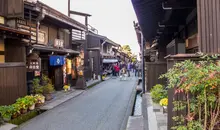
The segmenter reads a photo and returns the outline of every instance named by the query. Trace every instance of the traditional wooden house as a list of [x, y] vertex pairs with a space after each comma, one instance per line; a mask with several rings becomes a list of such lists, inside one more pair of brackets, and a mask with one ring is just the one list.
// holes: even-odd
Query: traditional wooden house
[[[26, 47], [29, 43], [31, 34], [29, 32], [25, 32], [21, 30], [9, 27], [7, 23], [10, 19], [22, 15], [22, 9], [20, 8], [16, 8], [16, 10], [12, 10], [17, 6], [21, 6], [24, 4], [20, 1], [16, 1], [10, 0], [12, 1], [1, 0], [0, 3], [0, 57], [0, 105], [7, 105], [15, 102], [16, 99], [27, 94], [26, 81]], [[22, 40], [24, 39], [28, 41], [29, 42], [23, 42]]]
[[90, 32], [87, 36], [88, 43], [89, 59], [90, 63], [91, 73], [93, 75], [95, 74], [96, 79], [97, 77], [97, 76], [101, 74], [103, 67], [106, 64], [114, 63], [118, 62], [117, 56], [116, 55], [113, 50], [114, 47], [115, 49], [119, 47], [119, 44], [116, 43], [107, 38], [107, 37]]
[[[38, 76], [39, 72], [48, 76], [51, 78], [56, 90], [61, 90], [65, 84], [70, 84], [74, 86], [77, 79], [77, 68], [79, 64], [75, 63], [78, 61], [76, 59], [81, 52], [80, 47], [81, 43], [77, 41], [85, 40], [85, 34], [86, 26], [74, 20], [67, 16], [48, 6], [41, 2], [37, 1], [36, 3], [24, 1], [24, 19], [15, 19], [10, 21], [9, 25], [16, 27], [20, 30], [26, 30], [27, 32], [31, 32], [32, 35], [31, 40], [31, 44], [28, 48], [28, 56], [33, 54], [33, 53], [38, 55], [40, 60], [40, 65], [39, 69], [31, 67], [30, 65], [28, 69], [29, 75]], [[10, 24], [14, 22], [16, 24]]]
[[[159, 75], [174, 65], [174, 63], [181, 61], [185, 59], [196, 59], [196, 52], [201, 52], [207, 54], [213, 54], [220, 53], [220, 41], [219, 43], [220, 36], [219, 32], [220, 26], [218, 23], [220, 22], [219, 16], [220, 10], [219, 11], [220, 4], [220, 0], [153, 0], [132, 0], [133, 5], [140, 25], [141, 31], [145, 40], [149, 43], [151, 47], [147, 50], [156, 50], [158, 53], [158, 60], [152, 63], [146, 62], [147, 76], [146, 74], [147, 82], [147, 90], [149, 91], [152, 86], [156, 84], [161, 83], [165, 84], [165, 82], [160, 82], [157, 80]], [[172, 101], [174, 97], [172, 89], [169, 89], [168, 122], [168, 130], [172, 127], [173, 123], [172, 116], [174, 114], [172, 110], [173, 106]], [[153, 48], [153, 41], [157, 44]], [[148, 55], [152, 55], [149, 52]], [[160, 72], [156, 71], [159, 70]]]
[[80, 48], [81, 44], [79, 41], [85, 40], [85, 34], [86, 26], [57, 11], [54, 9], [38, 1], [10, 0], [1, 0], [0, 3], [1, 8], [0, 12], [0, 16], [1, 25], [0, 23], [1, 37], [1, 52], [0, 61], [3, 62], [0, 66], [0, 78], [1, 82], [0, 87], [4, 93], [0, 93], [0, 104], [9, 104], [14, 102], [18, 97], [26, 95], [29, 89], [27, 86], [34, 77], [44, 74], [50, 77], [56, 90], [62, 89], [64, 84], [70, 84], [75, 85], [74, 82], [77, 78], [78, 72], [77, 68], [82, 63], [77, 63], [77, 58], [81, 51]]

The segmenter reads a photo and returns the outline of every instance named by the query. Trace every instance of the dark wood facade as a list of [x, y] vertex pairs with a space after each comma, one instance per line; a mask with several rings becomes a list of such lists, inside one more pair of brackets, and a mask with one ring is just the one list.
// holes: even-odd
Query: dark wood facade
[[197, 4], [198, 28], [198, 36], [199, 50], [200, 48], [201, 52], [208, 53], [220, 53], [220, 24], [219, 26], [220, 18], [220, 1], [218, 0], [197, 0]]
[[92, 78], [93, 77], [95, 73], [96, 78], [100, 75], [103, 70], [103, 66], [104, 66], [102, 61], [106, 58], [109, 59], [113, 59], [113, 58], [117, 59], [117, 55], [116, 54], [113, 50], [112, 48], [116, 47], [116, 48], [120, 46], [107, 38], [108, 37], [103, 36], [93, 33], [90, 32], [87, 36], [87, 40], [88, 48], [87, 48], [89, 56], [89, 62], [88, 67], [91, 73]]
[[[48, 67], [49, 63], [49, 57], [54, 54], [70, 59], [74, 64], [75, 58], [79, 53], [78, 46], [81, 46], [83, 39], [85, 42], [85, 33], [86, 27], [82, 24], [61, 13], [46, 5], [38, 1], [35, 3], [31, 3], [26, 1], [20, 0], [0, 0], [0, 6], [2, 7], [0, 10], [0, 82], [1, 80], [0, 89], [1, 89], [0, 96], [0, 105], [9, 104], [13, 103], [17, 98], [26, 95], [29, 88], [27, 85], [27, 78], [29, 83], [34, 77], [34, 73], [36, 70], [31, 71], [26, 68], [27, 59], [30, 54], [36, 54], [40, 56], [41, 60], [42, 66], [39, 67], [42, 73], [47, 73], [53, 81], [55, 86], [58, 90], [63, 88], [64, 82], [64, 77], [63, 66], [55, 67]], [[66, 82], [71, 83], [72, 78], [70, 74], [65, 77], [70, 77]], [[64, 44], [58, 47], [56, 42], [60, 42], [58, 44], [62, 43]], [[80, 32], [81, 34], [76, 36], [75, 32]], [[42, 12], [43, 9], [46, 12]], [[75, 69], [74, 73], [77, 73]], [[76, 67], [71, 67], [74, 69]], [[78, 42], [79, 40], [82, 42]], [[75, 44], [77, 40], [77, 44]]]
[[162, 73], [163, 74], [167, 72], [167, 63], [165, 62], [147, 62], [145, 63], [146, 69], [146, 74], [145, 72], [146, 78], [146, 91], [150, 92], [151, 88], [156, 85], [159, 84], [165, 85], [166, 84], [166, 80], [164, 79], [159, 79], [159, 77]]
[[6, 63], [4, 64], [0, 64], [0, 101], [0, 105], [7, 105], [11, 104], [15, 102], [17, 98], [25, 96], [27, 94], [26, 79], [26, 67], [25, 63]]
[[[154, 40], [157, 44], [156, 49], [160, 55], [162, 52], [162, 56], [157, 58], [164, 60], [167, 60], [167, 69], [170, 69], [176, 63], [189, 59], [194, 60], [199, 60], [194, 54], [200, 52], [207, 54], [216, 54], [220, 53], [220, 34], [219, 36], [220, 26], [219, 24], [220, 20], [220, 1], [218, 0], [168, 0], [165, 2], [162, 0], [157, 0], [153, 1], [149, 0], [145, 0], [145, 2], [137, 0], [132, 0], [140, 25], [142, 30], [141, 30], [144, 36], [145, 40], [151, 43], [151, 50]], [[173, 112], [173, 98], [180, 100], [182, 100], [182, 97], [175, 97], [173, 89], [169, 89], [168, 96], [169, 100], [168, 111], [168, 129], [170, 129], [174, 124], [172, 117], [181, 114]], [[177, 47], [180, 42], [184, 45], [175, 52], [169, 46], [175, 38], [181, 41], [174, 41], [177, 46], [173, 46], [173, 49]], [[172, 55], [167, 59], [163, 59], [167, 55]], [[139, 40], [140, 36], [137, 35]], [[150, 79], [154, 81], [156, 79]]]

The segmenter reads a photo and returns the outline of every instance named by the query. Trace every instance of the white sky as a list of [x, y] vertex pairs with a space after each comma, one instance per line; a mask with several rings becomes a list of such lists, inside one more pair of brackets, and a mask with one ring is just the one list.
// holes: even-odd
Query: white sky
[[[140, 50], [137, 41], [136, 33], [135, 33], [133, 25], [133, 21], [137, 21], [131, 1], [132, 0], [71, 0], [71, 10], [78, 11], [91, 14], [93, 16], [89, 18], [89, 24], [98, 29], [99, 33], [100, 34], [106, 36], [117, 43], [122, 45], [126, 44], [130, 45], [131, 48], [133, 53], [138, 54], [139, 50]], [[67, 15], [68, 11], [68, 0], [39, 0], [50, 6]], [[81, 22], [82, 22], [82, 18], [74, 17], [73, 18], [75, 19]]]

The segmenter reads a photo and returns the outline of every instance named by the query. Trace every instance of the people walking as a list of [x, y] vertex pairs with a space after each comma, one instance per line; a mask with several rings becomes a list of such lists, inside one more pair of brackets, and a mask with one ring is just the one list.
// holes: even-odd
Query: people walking
[[135, 76], [139, 76], [138, 77], [140, 76], [141, 68], [141, 63], [139, 62], [137, 62], [136, 67]]
[[128, 77], [130, 77], [131, 65], [130, 61], [127, 65], [127, 69]]
[[118, 64], [116, 64], [115, 68], [115, 72], [116, 76], [119, 76], [120, 68]]

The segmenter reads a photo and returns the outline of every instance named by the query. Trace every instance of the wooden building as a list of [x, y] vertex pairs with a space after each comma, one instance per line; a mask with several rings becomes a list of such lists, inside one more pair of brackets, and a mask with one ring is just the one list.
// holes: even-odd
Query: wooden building
[[[15, 2], [15, 1], [9, 1], [1, 0], [0, 3], [1, 8], [0, 11], [0, 105], [7, 105], [13, 103], [18, 98], [27, 94], [26, 81], [26, 47], [29, 43], [21, 41], [24, 39], [28, 41], [29, 41], [31, 33], [27, 32], [26, 32], [7, 26], [7, 23], [11, 17], [12, 18], [19, 16], [21, 13], [19, 9], [13, 11], [13, 9], [8, 7], [14, 7], [16, 6], [12, 3]], [[18, 6], [19, 5], [23, 6], [21, 5], [23, 4], [18, 1], [16, 1]]]
[[86, 26], [76, 21], [41, 2], [37, 1], [32, 2], [24, 0], [0, 0], [0, 6], [2, 7], [0, 11], [0, 76], [0, 103], [1, 105], [13, 103], [17, 98], [26, 95], [30, 90], [29, 85], [34, 77], [38, 77], [44, 74], [51, 78], [56, 90], [61, 90], [65, 84], [70, 84], [74, 86], [76, 82], [79, 69], [78, 68], [82, 63], [77, 63], [79, 55], [83, 53], [82, 45], [85, 40], [85, 36]]
[[115, 52], [114, 54], [113, 48], [118, 50], [119, 46], [120, 45], [112, 41], [106, 37], [101, 35], [90, 32], [87, 36], [88, 44], [89, 58], [91, 71], [91, 72], [92, 77], [94, 75], [97, 79], [97, 76], [101, 74], [104, 64], [109, 64], [108, 61], [116, 60], [118, 61], [116, 54]]
[[[15, 25], [18, 29], [22, 30], [31, 31], [32, 35], [31, 40], [31, 44], [28, 48], [30, 53], [34, 53], [38, 54], [41, 61], [41, 66], [39, 71], [43, 74], [47, 75], [51, 78], [56, 90], [61, 90], [65, 84], [70, 84], [74, 86], [76, 81], [74, 82], [72, 81], [76, 80], [77, 71], [76, 67], [76, 58], [80, 53], [80, 43], [76, 44], [76, 41], [85, 39], [85, 31], [86, 27], [82, 24], [61, 13], [50, 7], [38, 1], [36, 3], [24, 2], [24, 19], [19, 19], [15, 20], [16, 25]], [[75, 35], [78, 33], [81, 33], [81, 37]], [[33, 71], [30, 72], [33, 74]]]
[[[141, 31], [144, 37], [145, 41], [150, 43], [150, 48], [146, 49], [145, 50], [148, 56], [152, 56], [151, 51], [157, 51], [157, 60], [152, 63], [146, 62], [146, 70], [148, 75], [146, 75], [147, 80], [150, 80], [147, 85], [148, 91], [154, 84], [161, 83], [157, 80], [159, 75], [156, 70], [161, 70], [162, 72], [166, 72], [166, 68], [168, 69], [172, 67], [176, 61], [180, 61], [180, 59], [191, 59], [195, 58], [195, 53], [200, 52], [207, 54], [215, 54], [220, 53], [220, 44], [219, 40], [220, 36], [219, 32], [220, 26], [219, 22], [220, 22], [219, 16], [220, 12], [220, 0], [153, 0], [132, 0], [133, 5], [137, 16]], [[172, 110], [173, 90], [169, 88], [168, 123], [168, 129], [172, 128], [173, 122], [172, 117], [174, 113]], [[148, 84], [151, 81], [154, 81], [154, 83]], [[149, 74], [147, 70], [151, 70]], [[156, 68], [155, 65], [159, 65]], [[160, 63], [161, 65], [157, 64]]]

